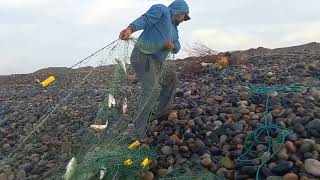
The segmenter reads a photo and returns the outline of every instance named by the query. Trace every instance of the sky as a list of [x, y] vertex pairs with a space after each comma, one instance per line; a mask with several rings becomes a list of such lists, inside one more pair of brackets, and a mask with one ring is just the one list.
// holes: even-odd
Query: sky
[[[150, 8], [154, 4], [162, 4], [169, 5], [172, 0], [84, 0], [0, 0], [0, 75], [30, 73], [45, 67], [64, 66], [68, 67], [89, 54], [118, 38], [119, 32]], [[272, 48], [292, 46], [312, 42], [320, 42], [320, 0], [270, 0], [266, 1], [248, 0], [185, 0], [189, 3], [191, 20], [180, 25], [179, 30], [180, 41], [183, 47], [187, 44], [191, 44], [195, 42], [201, 43], [217, 51], [245, 50], [250, 48], [263, 47]], [[183, 57], [185, 53], [181, 52], [179, 56]]]

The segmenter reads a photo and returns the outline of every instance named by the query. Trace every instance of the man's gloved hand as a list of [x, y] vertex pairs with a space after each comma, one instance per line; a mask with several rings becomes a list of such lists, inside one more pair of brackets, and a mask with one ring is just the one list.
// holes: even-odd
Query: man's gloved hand
[[170, 50], [174, 49], [175, 46], [174, 46], [173, 42], [169, 41], [170, 42], [167, 42], [165, 46], [167, 50], [168, 49]]
[[128, 27], [122, 31], [120, 33], [119, 38], [122, 40], [129, 40], [130, 37], [133, 32], [133, 28], [129, 26], [130, 27]]

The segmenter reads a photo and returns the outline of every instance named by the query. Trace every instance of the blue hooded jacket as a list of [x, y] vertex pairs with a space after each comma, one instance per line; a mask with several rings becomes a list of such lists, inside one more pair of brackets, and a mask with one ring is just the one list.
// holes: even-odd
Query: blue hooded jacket
[[147, 54], [151, 54], [154, 58], [162, 62], [166, 59], [169, 53], [169, 50], [165, 48], [165, 44], [169, 41], [173, 41], [175, 48], [172, 50], [175, 54], [179, 52], [180, 48], [179, 38], [177, 26], [173, 21], [172, 23], [172, 17], [177, 14], [184, 13], [189, 13], [189, 8], [187, 4], [184, 0], [176, 0], [167, 7], [165, 5], [159, 4], [153, 5], [147, 12], [137, 19], [130, 24], [134, 31], [144, 30], [138, 39], [137, 45], [143, 53]]

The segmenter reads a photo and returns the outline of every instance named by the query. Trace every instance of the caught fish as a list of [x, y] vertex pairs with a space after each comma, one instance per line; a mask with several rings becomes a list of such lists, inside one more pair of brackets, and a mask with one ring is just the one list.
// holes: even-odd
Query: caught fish
[[126, 114], [127, 112], [128, 107], [127, 102], [127, 98], [125, 98], [123, 104], [122, 108], [123, 112], [123, 114]]
[[90, 128], [94, 129], [95, 131], [100, 132], [104, 130], [108, 127], [108, 119], [104, 125], [90, 125]]
[[213, 63], [209, 63], [203, 62], [202, 61], [201, 66], [205, 67], [213, 65]]
[[121, 68], [122, 68], [125, 73], [126, 74], [127, 74], [125, 62], [118, 59], [116, 59], [116, 61]]
[[109, 94], [108, 102], [108, 106], [109, 108], [114, 107], [115, 107], [116, 101], [113, 95]]
[[75, 173], [77, 165], [77, 161], [75, 157], [73, 157], [69, 162], [66, 168], [66, 172], [64, 176], [64, 179], [67, 180], [71, 180]]
[[105, 177], [106, 173], [106, 168], [104, 167], [102, 167], [100, 171], [100, 173], [99, 180], [101, 180]]

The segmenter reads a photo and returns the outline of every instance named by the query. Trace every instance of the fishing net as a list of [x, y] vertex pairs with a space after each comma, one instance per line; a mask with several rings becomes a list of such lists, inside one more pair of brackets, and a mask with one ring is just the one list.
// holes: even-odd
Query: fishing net
[[[74, 179], [78, 180], [85, 179], [140, 179], [142, 175], [154, 169], [157, 159], [163, 156], [155, 148], [136, 140], [142, 135], [136, 132], [134, 126], [140, 113], [144, 113], [143, 109], [146, 105], [154, 111], [158, 105], [157, 98], [160, 92], [161, 85], [167, 74], [173, 71], [173, 62], [174, 57], [171, 53], [162, 66], [159, 77], [149, 93], [140, 95], [141, 88], [135, 77], [133, 69], [129, 65], [132, 50], [136, 44], [142, 46], [147, 52], [150, 45], [154, 49], [158, 45], [142, 44], [135, 39], [127, 41], [116, 40], [69, 68], [60, 72], [35, 74], [34, 78], [43, 79], [51, 74], [56, 80], [46, 87], [35, 85], [28, 89], [31, 96], [38, 97], [41, 101], [29, 105], [37, 108], [37, 118], [32, 120], [24, 119], [25, 124], [17, 124], [16, 131], [20, 133], [11, 139], [18, 138], [18, 143], [11, 142], [13, 148], [2, 153], [0, 173], [17, 174], [19, 170], [24, 169], [29, 179]], [[171, 172], [166, 179], [174, 179], [202, 177], [202, 179], [212, 179], [213, 175], [208, 172], [196, 174], [180, 170]], [[152, 112], [147, 121], [152, 122]], [[26, 117], [31, 112], [25, 112]]]

